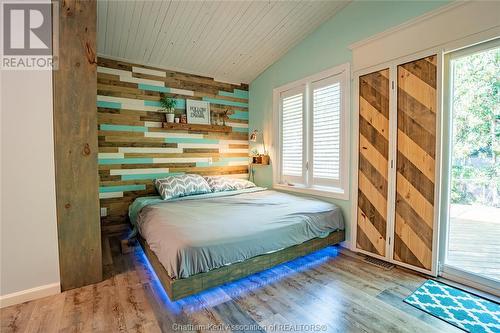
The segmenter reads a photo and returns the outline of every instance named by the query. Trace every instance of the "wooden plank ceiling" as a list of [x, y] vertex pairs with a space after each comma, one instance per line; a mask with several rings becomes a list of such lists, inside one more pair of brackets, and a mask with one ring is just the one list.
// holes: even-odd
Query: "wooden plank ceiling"
[[124, 1], [98, 0], [98, 54], [102, 56], [118, 58], [138, 63], [185, 72], [213, 77], [220, 80], [236, 83], [249, 83], [290, 49], [346, 5], [349, 1], [146, 1]]

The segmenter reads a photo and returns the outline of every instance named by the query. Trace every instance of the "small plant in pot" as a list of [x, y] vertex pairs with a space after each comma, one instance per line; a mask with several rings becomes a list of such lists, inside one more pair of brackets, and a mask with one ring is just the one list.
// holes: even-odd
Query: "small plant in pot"
[[173, 98], [163, 95], [160, 100], [160, 104], [162, 108], [160, 111], [165, 113], [167, 123], [172, 123], [174, 122], [175, 114], [175, 110], [176, 102]]

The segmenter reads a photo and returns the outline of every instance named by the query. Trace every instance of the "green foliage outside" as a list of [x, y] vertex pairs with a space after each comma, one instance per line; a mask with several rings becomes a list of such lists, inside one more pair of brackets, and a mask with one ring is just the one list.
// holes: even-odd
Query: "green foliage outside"
[[457, 204], [477, 204], [500, 207], [500, 47], [461, 58], [452, 61], [453, 79], [453, 146], [452, 179], [451, 202]]

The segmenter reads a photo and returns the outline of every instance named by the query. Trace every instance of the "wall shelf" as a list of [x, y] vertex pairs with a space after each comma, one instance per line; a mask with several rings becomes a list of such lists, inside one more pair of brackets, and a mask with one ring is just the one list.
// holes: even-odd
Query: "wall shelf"
[[253, 167], [266, 167], [271, 165], [269, 164], [255, 163], [251, 163], [250, 166]]
[[168, 129], [185, 130], [196, 131], [217, 132], [221, 132], [228, 133], [232, 132], [232, 127], [228, 126], [216, 125], [192, 124], [180, 123], [171, 123], [163, 122], [163, 128]]

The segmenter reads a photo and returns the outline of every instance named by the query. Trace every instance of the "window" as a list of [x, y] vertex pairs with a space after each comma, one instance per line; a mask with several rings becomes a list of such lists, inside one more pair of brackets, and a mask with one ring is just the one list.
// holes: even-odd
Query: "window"
[[348, 137], [349, 67], [347, 64], [292, 83], [274, 90], [275, 106], [275, 118], [277, 125], [275, 140], [276, 150], [275, 154], [276, 168], [274, 183], [276, 188], [281, 188], [314, 194], [326, 195], [344, 199], [348, 199]]

